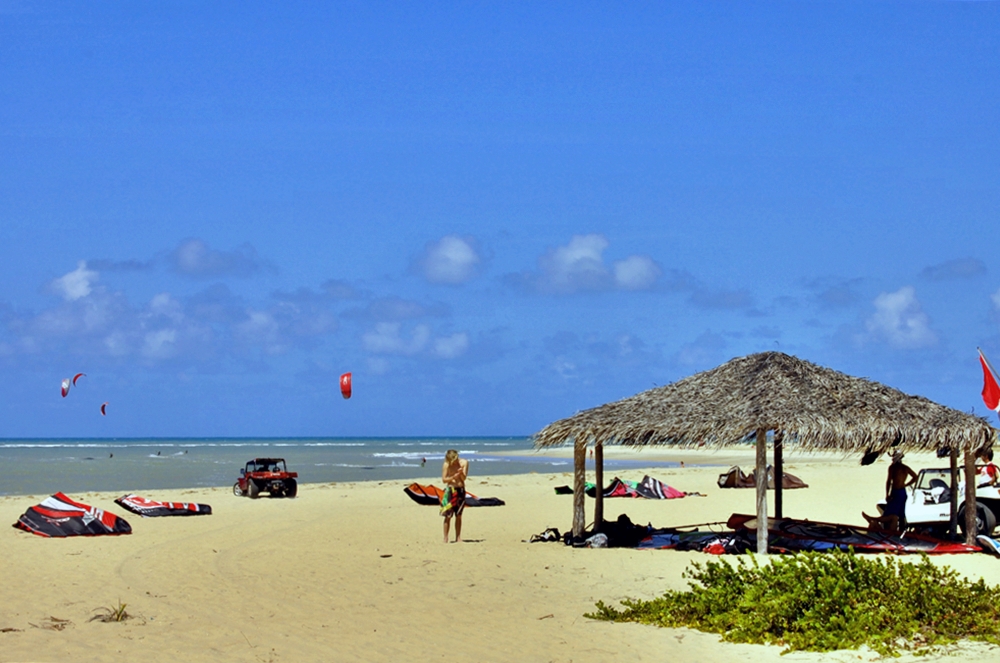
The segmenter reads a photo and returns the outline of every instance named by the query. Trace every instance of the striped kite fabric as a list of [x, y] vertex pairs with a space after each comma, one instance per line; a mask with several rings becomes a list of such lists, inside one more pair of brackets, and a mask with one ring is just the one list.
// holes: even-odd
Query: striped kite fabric
[[89, 536], [130, 534], [132, 530], [127, 521], [109, 512], [78, 502], [59, 492], [47, 498], [37, 505], [30, 507], [13, 526], [43, 537]]
[[124, 508], [143, 517], [210, 515], [213, 511], [210, 505], [194, 503], [178, 502], [161, 502], [152, 500], [133, 494], [128, 494], [114, 500], [115, 502]]

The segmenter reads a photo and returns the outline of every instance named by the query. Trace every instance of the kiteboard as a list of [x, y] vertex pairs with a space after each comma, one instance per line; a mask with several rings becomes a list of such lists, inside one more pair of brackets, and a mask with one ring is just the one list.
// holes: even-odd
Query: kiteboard
[[978, 535], [976, 538], [977, 542], [981, 545], [984, 551], [995, 555], [1000, 556], [1000, 541], [997, 540], [985, 535]]

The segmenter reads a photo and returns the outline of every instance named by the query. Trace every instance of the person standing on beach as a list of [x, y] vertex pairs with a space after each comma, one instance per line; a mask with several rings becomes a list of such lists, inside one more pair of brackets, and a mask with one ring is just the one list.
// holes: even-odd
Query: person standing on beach
[[882, 516], [876, 517], [861, 513], [868, 523], [870, 529], [883, 529], [895, 532], [901, 532], [906, 525], [905, 516], [905, 506], [907, 498], [906, 488], [917, 480], [917, 475], [913, 470], [902, 462], [903, 452], [897, 451], [892, 454], [892, 462], [889, 468], [886, 483], [886, 504]]
[[455, 542], [461, 542], [462, 515], [466, 503], [465, 484], [468, 473], [468, 461], [460, 458], [457, 450], [451, 449], [446, 452], [442, 470], [442, 480], [446, 486], [442, 497], [440, 514], [444, 517], [443, 529], [444, 543], [448, 542], [451, 520], [454, 516], [455, 522]]

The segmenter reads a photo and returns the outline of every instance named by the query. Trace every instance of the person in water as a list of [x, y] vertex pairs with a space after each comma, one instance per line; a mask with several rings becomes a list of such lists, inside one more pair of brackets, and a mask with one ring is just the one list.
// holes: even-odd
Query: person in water
[[875, 517], [862, 513], [868, 524], [869, 529], [876, 529], [894, 532], [900, 532], [906, 527], [905, 506], [907, 498], [906, 488], [916, 482], [917, 476], [913, 470], [902, 462], [904, 455], [902, 451], [895, 451], [892, 456], [892, 462], [888, 470], [886, 485], [886, 505], [881, 516]]
[[461, 542], [462, 516], [466, 503], [465, 484], [468, 474], [468, 461], [460, 458], [457, 450], [447, 450], [442, 468], [442, 480], [445, 485], [444, 493], [442, 497], [440, 513], [444, 518], [443, 528], [444, 542], [448, 542], [451, 520], [455, 518], [455, 542]]

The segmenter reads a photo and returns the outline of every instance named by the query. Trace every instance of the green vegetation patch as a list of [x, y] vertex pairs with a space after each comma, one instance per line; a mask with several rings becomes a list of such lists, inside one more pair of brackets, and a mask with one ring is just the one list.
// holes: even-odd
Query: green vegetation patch
[[753, 556], [749, 565], [741, 558], [735, 566], [725, 562], [694, 563], [683, 575], [690, 580], [688, 591], [669, 591], [662, 597], [647, 601], [625, 599], [620, 610], [598, 601], [596, 612], [585, 615], [590, 618], [609, 621], [628, 621], [670, 627], [689, 627], [722, 635], [725, 641], [786, 646], [785, 653], [798, 650], [823, 651], [869, 647], [883, 655], [898, 654], [900, 649], [920, 651], [966, 638], [1000, 644], [1000, 595], [995, 587], [961, 578], [953, 568], [934, 566], [924, 554], [918, 563], [903, 562], [893, 557], [867, 557], [837, 550], [831, 553], [807, 553], [771, 558], [771, 563], [762, 565]]

